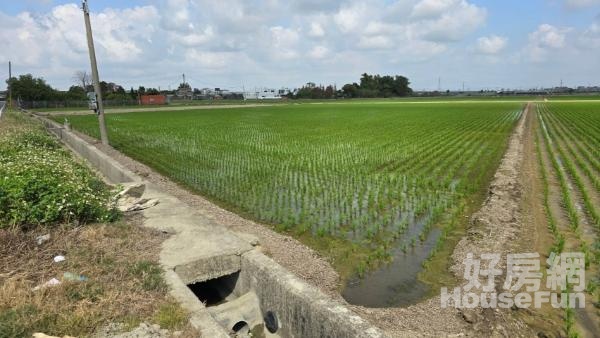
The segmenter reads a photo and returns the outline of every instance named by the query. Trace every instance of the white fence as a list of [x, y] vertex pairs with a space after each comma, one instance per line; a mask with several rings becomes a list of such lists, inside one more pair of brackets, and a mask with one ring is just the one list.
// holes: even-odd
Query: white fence
[[3, 112], [4, 112], [6, 106], [6, 102], [2, 101], [0, 101], [0, 117], [1, 117]]

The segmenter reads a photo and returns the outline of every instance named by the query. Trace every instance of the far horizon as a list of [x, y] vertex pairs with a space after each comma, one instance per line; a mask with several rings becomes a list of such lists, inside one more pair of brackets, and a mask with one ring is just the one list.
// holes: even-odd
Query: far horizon
[[[482, 0], [371, 0], [367, 1], [343, 0], [324, 3], [312, 0], [246, 2], [233, 0], [218, 3], [199, 0], [139, 0], [124, 2], [113, 0], [90, 0], [90, 5], [101, 80], [116, 83], [126, 88], [143, 86], [165, 89], [176, 89], [184, 72], [192, 88], [225, 88], [236, 91], [252, 88], [298, 88], [308, 82], [325, 85], [358, 82], [362, 73], [407, 76], [414, 91], [443, 90], [483, 90], [551, 88], [558, 87], [598, 86], [600, 75], [600, 0], [547, 0], [498, 2]], [[0, 11], [0, 40], [4, 47], [0, 54], [0, 78], [8, 79], [8, 60], [13, 62], [13, 76], [29, 73], [43, 78], [53, 87], [64, 91], [74, 84], [73, 75], [76, 71], [88, 71], [89, 65], [82, 12], [79, 1], [57, 0], [29, 0], [6, 3]]]

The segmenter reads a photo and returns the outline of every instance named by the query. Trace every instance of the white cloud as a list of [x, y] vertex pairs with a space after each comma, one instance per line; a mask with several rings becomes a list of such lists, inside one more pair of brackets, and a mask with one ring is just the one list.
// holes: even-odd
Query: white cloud
[[323, 27], [320, 23], [316, 22], [311, 22], [310, 24], [310, 28], [308, 34], [310, 37], [319, 38], [325, 36], [325, 31]]
[[525, 48], [524, 52], [526, 57], [530, 60], [536, 62], [542, 62], [546, 60], [549, 55], [551, 50], [556, 51], [564, 48], [567, 40], [567, 34], [573, 30], [571, 27], [558, 27], [548, 24], [543, 24], [538, 26], [537, 30], [529, 34], [528, 40], [529, 40], [528, 44]]
[[215, 37], [214, 31], [211, 26], [207, 26], [202, 32], [192, 32], [181, 34], [171, 33], [172, 40], [178, 41], [181, 45], [189, 47], [194, 47], [199, 46], [208, 42]]
[[[424, 3], [428, 3], [427, 9], [422, 9], [418, 11], [420, 20], [414, 23], [415, 29], [423, 38], [432, 41], [458, 41], [481, 26], [485, 21], [488, 13], [485, 9], [469, 3], [464, 0], [424, 0], [415, 6], [415, 8]], [[437, 7], [432, 5], [437, 3]]]
[[497, 54], [504, 50], [507, 45], [508, 40], [507, 38], [494, 35], [490, 35], [492, 36], [481, 37], [477, 39], [476, 47], [476, 51], [480, 53], [485, 54], [492, 55]]
[[225, 67], [231, 60], [232, 56], [230, 53], [218, 52], [205, 52], [194, 49], [190, 49], [185, 52], [185, 58], [187, 62], [196, 67], [206, 68], [211, 69], [216, 69]]
[[436, 18], [447, 12], [457, 5], [457, 3], [463, 2], [459, 0], [422, 0], [413, 7], [412, 14], [413, 17], [421, 19], [425, 19]]
[[271, 44], [270, 53], [273, 58], [278, 59], [292, 59], [298, 57], [298, 51], [296, 50], [296, 46], [299, 40], [299, 33], [294, 30], [280, 26], [270, 27], [271, 40]]
[[358, 47], [365, 49], [388, 49], [393, 47], [394, 45], [393, 41], [388, 36], [378, 35], [376, 36], [364, 36], [360, 38], [358, 43]]
[[582, 49], [596, 50], [600, 49], [600, 16], [598, 16], [594, 22], [578, 36], [577, 43], [578, 47]]
[[314, 47], [309, 51], [308, 56], [313, 59], [322, 59], [329, 55], [329, 50], [328, 48], [324, 46], [319, 45]]
[[333, 18], [339, 29], [343, 33], [347, 33], [354, 32], [358, 30], [362, 27], [362, 24], [367, 17], [367, 13], [368, 11], [366, 3], [361, 2], [357, 2], [349, 6], [342, 8], [335, 14]]
[[575, 9], [579, 9], [591, 7], [598, 5], [600, 5], [600, 0], [565, 0], [565, 6], [568, 8]]
[[537, 30], [529, 35], [529, 41], [536, 46], [543, 48], [562, 48], [565, 43], [566, 34], [572, 29], [568, 28], [561, 28], [557, 27], [547, 24], [541, 24]]
[[[402, 73], [409, 74], [432, 59], [437, 67], [452, 72], [458, 62], [478, 53], [477, 60], [510, 59], [507, 50], [508, 38], [503, 36], [483, 36], [477, 31], [486, 24], [487, 9], [471, 0], [292, 0], [288, 1], [274, 0], [153, 0], [146, 2], [152, 5], [118, 9], [106, 8], [91, 14], [101, 76], [106, 80], [134, 86], [142, 85], [167, 88], [178, 83], [180, 74], [185, 72], [194, 87], [239, 85], [242, 81], [248, 86], [303, 84], [309, 80], [326, 83], [330, 81], [356, 81], [361, 72]], [[0, 50], [0, 64], [13, 59], [17, 72], [31, 72], [62, 88], [69, 88], [73, 71], [89, 69], [89, 63], [81, 10], [75, 4], [44, 7], [44, 12], [7, 15], [0, 10], [0, 41], [7, 42]], [[530, 34], [526, 44], [514, 48], [520, 50], [518, 62], [554, 60], [571, 50], [586, 57], [593, 54], [597, 59], [600, 48], [600, 19], [582, 30], [543, 24]], [[573, 6], [590, 6], [594, 0], [562, 0]], [[512, 46], [519, 40], [510, 36]], [[477, 39], [472, 44], [466, 43], [466, 39]], [[124, 1], [119, 7], [127, 7]]]

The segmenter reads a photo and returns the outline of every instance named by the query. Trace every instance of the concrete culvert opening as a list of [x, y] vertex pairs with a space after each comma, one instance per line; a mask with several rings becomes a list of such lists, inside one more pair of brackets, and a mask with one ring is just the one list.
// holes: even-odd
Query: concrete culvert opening
[[188, 285], [188, 288], [195, 294], [197, 298], [208, 306], [215, 306], [223, 303], [229, 300], [228, 298], [232, 295], [240, 273], [238, 272], [232, 274], [209, 280]]

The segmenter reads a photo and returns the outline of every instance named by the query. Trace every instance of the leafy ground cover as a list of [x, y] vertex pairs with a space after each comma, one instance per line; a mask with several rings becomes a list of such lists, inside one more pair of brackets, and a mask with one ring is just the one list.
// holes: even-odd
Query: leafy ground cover
[[[121, 324], [120, 329], [130, 329], [142, 322], [156, 323], [172, 331], [183, 330], [182, 336], [195, 337], [193, 330], [187, 326], [187, 313], [167, 295], [167, 289], [158, 260], [158, 251], [166, 235], [142, 228], [138, 217], [130, 216], [116, 220], [117, 215], [110, 203], [111, 190], [86, 167], [78, 162], [53, 139], [45, 134], [39, 125], [30, 119], [15, 112], [6, 112], [0, 123], [0, 338], [31, 337], [34, 332], [56, 335], [88, 336], [107, 325]], [[64, 261], [54, 262], [56, 256], [65, 257]], [[54, 283], [45, 284], [54, 279]]]
[[46, 134], [40, 127], [26, 122], [22, 116], [10, 115], [2, 123], [3, 132], [0, 137], [0, 228], [13, 227], [34, 227], [42, 224], [46, 226], [64, 223], [82, 223], [112, 221], [118, 216], [114, 207], [109, 204], [111, 191], [85, 166], [75, 161], [69, 153], [61, 148], [57, 141]]

